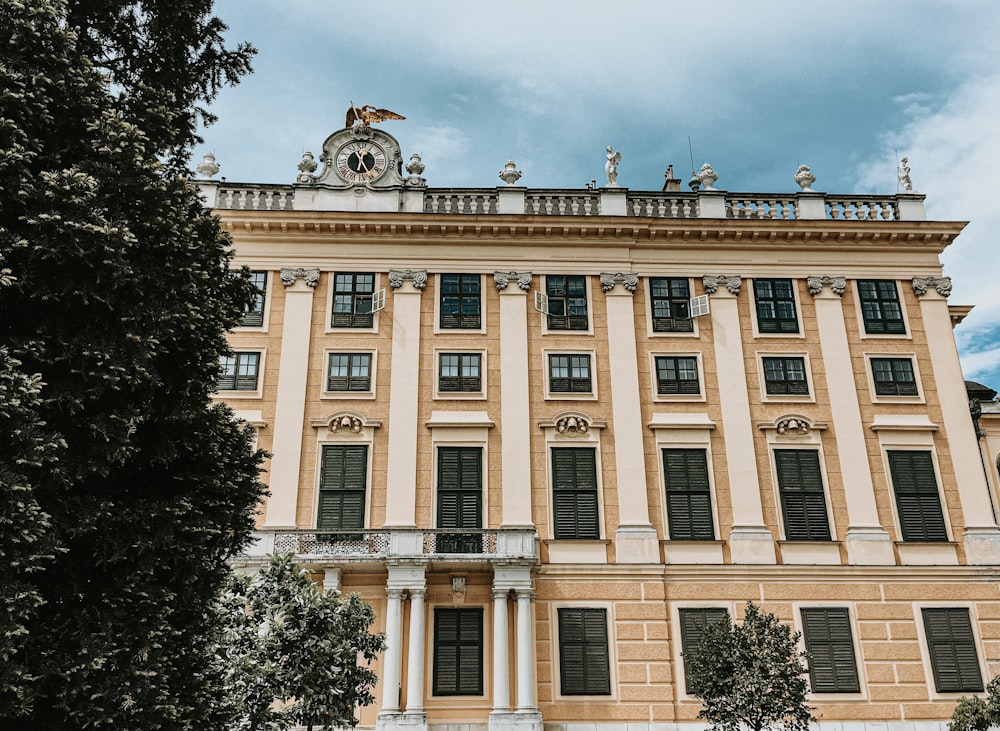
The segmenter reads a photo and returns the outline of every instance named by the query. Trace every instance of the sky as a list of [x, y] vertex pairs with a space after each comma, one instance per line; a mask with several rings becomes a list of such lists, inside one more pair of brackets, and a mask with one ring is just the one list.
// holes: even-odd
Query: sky
[[908, 156], [914, 190], [925, 194], [929, 219], [971, 222], [942, 257], [954, 287], [949, 303], [976, 306], [956, 331], [965, 377], [1000, 390], [1000, 51], [1000, 3], [995, 0], [841, 0], [835, 4], [798, 0], [619, 0], [540, 0], [491, 3], [462, 0], [217, 0], [215, 11], [229, 26], [230, 41], [250, 41], [258, 50], [252, 75], [221, 93], [210, 109], [220, 120], [206, 130], [196, 157], [211, 149], [222, 168], [220, 175], [233, 182], [292, 183], [303, 151], [319, 153], [325, 137], [343, 126], [349, 102], [393, 110], [408, 119], [381, 124], [399, 141], [405, 158], [419, 152], [430, 187], [493, 187], [508, 158], [524, 173], [518, 184], [532, 188], [581, 188], [591, 180], [603, 181], [606, 145], [621, 152], [618, 183], [635, 190], [660, 190], [667, 164], [686, 182], [693, 163], [709, 162], [720, 177], [715, 187], [736, 192], [794, 192], [797, 165], [806, 163], [817, 177], [814, 189], [831, 193], [896, 194], [898, 158]]

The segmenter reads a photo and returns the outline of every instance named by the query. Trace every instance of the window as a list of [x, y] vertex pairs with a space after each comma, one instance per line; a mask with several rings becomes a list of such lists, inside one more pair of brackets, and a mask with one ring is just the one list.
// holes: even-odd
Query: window
[[588, 321], [586, 277], [582, 276], [550, 276], [546, 276], [546, 293], [548, 297], [548, 329], [553, 330], [588, 330]]
[[481, 353], [440, 353], [439, 358], [439, 372], [438, 391], [443, 392], [481, 392]]
[[765, 390], [768, 395], [808, 395], [809, 389], [806, 375], [804, 357], [763, 357], [763, 364], [765, 383]]
[[549, 355], [549, 390], [553, 393], [588, 393], [592, 392], [592, 386], [589, 355], [584, 354], [580, 355]]
[[249, 304], [243, 316], [241, 326], [246, 327], [262, 327], [264, 323], [263, 321], [266, 292], [267, 272], [263, 271], [250, 271], [249, 280], [251, 284], [257, 291], [251, 304]]
[[596, 472], [596, 450], [592, 448], [571, 448], [562, 447], [551, 449], [554, 516], [554, 535], [556, 539], [596, 539], [600, 537], [598, 521], [598, 498]]
[[791, 279], [753, 279], [758, 329], [760, 333], [799, 333], [793, 285]]
[[707, 452], [703, 449], [663, 449], [663, 457], [669, 534], [670, 540], [715, 540], [707, 462]]
[[333, 309], [331, 327], [368, 328], [373, 326], [373, 297], [375, 277], [373, 273], [337, 273], [334, 276]]
[[367, 473], [367, 445], [323, 445], [321, 456], [321, 470], [317, 527], [322, 530], [340, 531], [363, 528]]
[[700, 386], [697, 367], [697, 359], [692, 357], [657, 356], [655, 360], [657, 385], [657, 393], [661, 395], [700, 394]]
[[434, 612], [434, 631], [433, 694], [437, 696], [462, 695], [483, 695], [483, 610], [479, 608], [437, 608]]
[[610, 695], [610, 670], [606, 610], [598, 608], [559, 608], [558, 613], [561, 695]]
[[829, 541], [831, 537], [823, 483], [820, 468], [818, 450], [775, 450], [775, 458], [781, 503], [784, 520], [786, 540]]
[[690, 695], [694, 693], [694, 689], [687, 679], [689, 667], [687, 653], [694, 651], [706, 626], [726, 620], [728, 616], [727, 610], [722, 608], [683, 608], [678, 610], [681, 630], [681, 644], [685, 674], [685, 692]]
[[810, 656], [808, 662], [811, 690], [815, 693], [859, 693], [860, 689], [849, 614], [847, 608], [801, 608], [801, 614], [805, 647]]
[[968, 608], [922, 608], [923, 622], [936, 690], [941, 693], [960, 692], [982, 692], [984, 688]]
[[437, 552], [442, 553], [482, 553], [481, 521], [482, 509], [482, 447], [438, 447], [437, 525], [439, 529], [451, 530], [460, 529], [474, 529], [477, 533], [465, 534], [440, 533], [437, 537]]
[[888, 458], [903, 541], [948, 542], [931, 452], [927, 451], [888, 450]]
[[866, 334], [905, 334], [906, 330], [895, 281], [887, 280], [859, 280], [857, 284]]
[[220, 361], [220, 374], [217, 387], [219, 391], [256, 391], [258, 387], [258, 375], [260, 356], [260, 352], [237, 352], [230, 356], [221, 356]]
[[884, 396], [889, 395], [915, 396], [919, 395], [911, 358], [872, 358], [871, 363], [876, 395]]
[[688, 278], [650, 278], [650, 287], [652, 318], [652, 328], [654, 332], [693, 332], [693, 321], [689, 315], [689, 306], [690, 294]]
[[327, 391], [355, 391], [366, 392], [371, 390], [371, 361], [372, 357], [370, 353], [330, 353], [329, 358], [329, 364], [327, 384]]
[[477, 329], [481, 327], [480, 274], [441, 274], [440, 279], [441, 292], [440, 305], [440, 325], [441, 329], [452, 328]]

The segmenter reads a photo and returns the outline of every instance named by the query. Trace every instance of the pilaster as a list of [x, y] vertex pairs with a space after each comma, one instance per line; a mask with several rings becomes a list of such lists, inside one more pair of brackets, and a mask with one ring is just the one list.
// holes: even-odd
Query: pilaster
[[703, 280], [706, 292], [712, 296], [711, 316], [730, 494], [733, 508], [733, 527], [728, 540], [732, 563], [769, 564], [776, 562], [773, 536], [764, 524], [746, 376], [744, 365], [743, 345], [737, 298], [741, 290], [741, 278], [737, 275], [706, 275]]
[[638, 281], [637, 273], [602, 273], [599, 278], [606, 297], [608, 339], [609, 346], [617, 490], [619, 500], [619, 525], [615, 541], [617, 563], [660, 563], [660, 554], [657, 536], [650, 523], [647, 493], [640, 393], [639, 389], [633, 297]]
[[831, 395], [830, 407], [837, 434], [837, 451], [845, 495], [849, 523], [845, 539], [849, 563], [856, 565], [892, 565], [896, 561], [890, 536], [880, 524], [869, 462], [860, 456], [868, 454], [865, 435], [854, 377], [841, 299], [846, 287], [846, 279], [842, 276], [807, 277], [807, 286], [814, 299], [818, 329], [828, 390]]
[[391, 456], [387, 469], [387, 500], [385, 526], [390, 527], [414, 527], [415, 520], [419, 380], [420, 332], [420, 295], [426, 285], [427, 272], [418, 270], [389, 270], [389, 283], [393, 291], [392, 348], [392, 364], [390, 378], [388, 451]]
[[269, 482], [270, 496], [266, 506], [264, 528], [295, 527], [297, 522], [297, 505], [304, 423], [313, 294], [320, 275], [319, 269], [285, 268], [280, 271], [280, 277], [285, 289], [285, 307], [277, 388]]
[[920, 300], [921, 313], [929, 347], [929, 357], [933, 372], [933, 382], [940, 404], [951, 459], [963, 514], [966, 561], [971, 564], [1000, 564], [1000, 533], [980, 457], [978, 440], [968, 409], [968, 400], [946, 300], [951, 291], [951, 280], [947, 277], [915, 277], [912, 281], [913, 290]]

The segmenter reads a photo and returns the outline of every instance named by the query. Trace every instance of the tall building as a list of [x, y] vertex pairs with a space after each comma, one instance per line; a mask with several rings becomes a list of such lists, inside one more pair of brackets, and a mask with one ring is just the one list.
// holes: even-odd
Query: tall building
[[922, 196], [909, 190], [896, 196], [832, 195], [811, 190], [812, 174], [800, 167], [795, 194], [737, 194], [719, 190], [707, 165], [690, 193], [671, 177], [660, 191], [635, 191], [616, 185], [613, 152], [608, 151], [608, 186], [541, 191], [519, 186], [515, 163], [507, 163], [495, 188], [428, 188], [419, 156], [404, 158], [395, 138], [360, 122], [329, 136], [318, 159], [305, 153], [294, 185], [201, 182], [203, 193], [235, 241], [236, 263], [252, 269], [261, 296], [231, 337], [234, 355], [224, 361], [217, 396], [258, 429], [259, 446], [272, 453], [266, 476], [271, 495], [261, 513], [258, 544], [240, 563], [252, 568], [270, 551], [291, 551], [332, 590], [357, 593], [376, 607], [389, 647], [379, 661], [378, 706], [362, 711], [361, 724], [381, 729], [611, 731], [672, 731], [696, 726], [700, 702], [688, 693], [681, 655], [704, 623], [753, 601], [803, 632], [811, 693], [822, 730], [931, 731], [943, 727], [960, 695], [979, 692], [1000, 666], [1000, 531], [966, 396], [951, 325], [969, 308], [950, 308], [939, 256], [965, 224], [926, 220]]

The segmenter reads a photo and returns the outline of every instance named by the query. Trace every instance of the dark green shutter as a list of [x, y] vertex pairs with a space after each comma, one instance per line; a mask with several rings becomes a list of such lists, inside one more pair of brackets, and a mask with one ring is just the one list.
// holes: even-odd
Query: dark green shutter
[[600, 537], [596, 472], [596, 450], [592, 448], [553, 448], [552, 453], [552, 466], [554, 531], [556, 539], [596, 539]]
[[[438, 504], [437, 525], [438, 529], [474, 529], [479, 531], [482, 527], [482, 447], [438, 447]], [[438, 537], [437, 550], [442, 553], [482, 553], [481, 533], [471, 534], [443, 534]]]
[[984, 688], [968, 608], [923, 608], [922, 612], [926, 638], [937, 692], [982, 692]]
[[457, 609], [439, 608], [434, 611], [435, 623], [433, 677], [433, 693], [438, 696], [455, 695], [483, 695], [483, 610], [479, 608]]
[[810, 655], [809, 668], [811, 690], [816, 693], [856, 693], [860, 690], [849, 615], [847, 608], [803, 608], [801, 612], [805, 645]]
[[681, 647], [683, 655], [683, 662], [685, 673], [685, 692], [691, 695], [694, 691], [687, 679], [689, 664], [686, 653], [692, 652], [697, 646], [704, 628], [708, 625], [716, 622], [723, 621], [727, 618], [728, 614], [727, 610], [722, 608], [684, 608], [679, 610], [679, 614], [681, 633]]
[[611, 693], [606, 610], [597, 608], [561, 608], [558, 610], [561, 695], [608, 695]]
[[786, 540], [804, 540], [825, 541], [831, 538], [824, 490], [817, 450], [775, 450], [779, 489], [784, 519]]
[[947, 542], [948, 538], [930, 451], [911, 451], [889, 450], [888, 457], [903, 541]]
[[663, 449], [663, 457], [669, 534], [670, 540], [715, 540], [709, 482], [706, 449]]
[[367, 445], [324, 445], [322, 451], [319, 505], [317, 527], [324, 530], [349, 530], [363, 528], [367, 465]]

